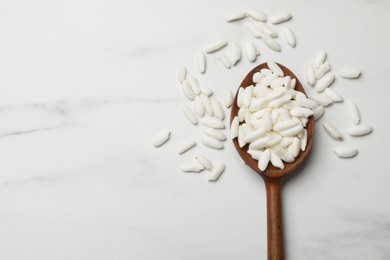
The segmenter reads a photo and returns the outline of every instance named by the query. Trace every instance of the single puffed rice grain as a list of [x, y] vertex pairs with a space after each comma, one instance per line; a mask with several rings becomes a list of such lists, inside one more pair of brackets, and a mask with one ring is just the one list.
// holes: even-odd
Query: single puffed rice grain
[[203, 168], [205, 167], [201, 166], [198, 162], [194, 162], [188, 163], [188, 162], [181, 165], [181, 170], [184, 172], [195, 172], [197, 173], [205, 169]]
[[199, 117], [203, 117], [205, 113], [205, 109], [202, 101], [200, 96], [196, 96], [194, 100], [194, 110], [195, 112]]
[[203, 166], [205, 169], [210, 171], [213, 170], [213, 166], [209, 159], [208, 159], [204, 156], [200, 155], [196, 155], [198, 156], [195, 156], [195, 158], [201, 166]]
[[183, 106], [183, 110], [182, 108], [183, 113], [187, 119], [191, 124], [196, 125], [198, 124], [198, 120], [195, 114], [192, 109], [188, 108], [187, 106]]
[[325, 122], [324, 121], [323, 126], [325, 130], [329, 135], [330, 136], [336, 140], [342, 141], [344, 139], [342, 133], [333, 125], [329, 123]]
[[204, 129], [204, 133], [208, 136], [220, 141], [224, 141], [226, 138], [225, 134], [221, 131], [213, 128], [208, 128], [208, 127]]
[[278, 24], [288, 20], [291, 19], [292, 15], [290, 12], [282, 11], [284, 12], [280, 12], [276, 14], [271, 17], [271, 23], [274, 24]]
[[158, 147], [162, 145], [169, 140], [170, 136], [170, 131], [168, 130], [163, 130], [155, 136], [153, 140], [153, 145], [154, 147]]
[[212, 53], [217, 51], [223, 48], [227, 45], [227, 41], [225, 40], [219, 40], [221, 41], [217, 41], [209, 45], [205, 48], [205, 52], [208, 53]]
[[231, 91], [227, 90], [226, 92], [225, 90], [225, 104], [226, 108], [230, 108], [233, 102], [233, 95]]
[[179, 145], [177, 150], [179, 154], [182, 154], [194, 147], [196, 144], [196, 142], [192, 140], [191, 140], [184, 142]]
[[187, 74], [187, 70], [185, 66], [181, 66], [178, 70], [178, 80], [182, 85], [183, 81], [186, 79]]
[[247, 13], [243, 11], [239, 11], [228, 15], [225, 19], [226, 22], [231, 22], [240, 20], [246, 17], [247, 17]]
[[340, 76], [344, 78], [351, 79], [355, 79], [359, 77], [361, 73], [360, 70], [354, 69], [342, 69], [338, 71], [339, 76]]
[[196, 61], [197, 68], [199, 73], [203, 74], [204, 72], [205, 74], [206, 68], [206, 58], [203, 52], [201, 51], [200, 51], [197, 56]]
[[225, 165], [223, 163], [219, 162], [217, 162], [216, 164], [215, 162], [214, 168], [209, 175], [208, 178], [209, 181], [216, 181], [220, 176], [223, 172], [225, 168]]
[[296, 40], [294, 32], [289, 27], [285, 27], [283, 31], [283, 34], [286, 41], [291, 47], [295, 47], [296, 44]]
[[195, 96], [195, 94], [193, 90], [187, 80], [184, 80], [182, 86], [183, 92], [186, 97], [190, 100], [194, 100]]
[[224, 146], [222, 142], [208, 136], [204, 136], [201, 138], [201, 142], [205, 145], [211, 148], [216, 149], [223, 149]]
[[332, 73], [328, 73], [318, 81], [315, 87], [315, 89], [317, 92], [321, 92], [325, 90], [327, 88], [334, 82], [335, 78], [334, 74]]
[[210, 101], [213, 111], [215, 117], [221, 120], [224, 120], [225, 117], [224, 112], [220, 103], [215, 99], [214, 98], [210, 98]]
[[342, 102], [343, 100], [342, 96], [341, 96], [336, 92], [332, 89], [330, 88], [326, 88], [324, 91], [325, 94], [331, 99], [335, 102]]
[[350, 100], [346, 100], [345, 102], [348, 114], [350, 118], [355, 125], [358, 125], [360, 121], [360, 113], [356, 105], [353, 101]]
[[262, 12], [253, 8], [248, 8], [246, 11], [247, 14], [252, 18], [256, 20], [265, 22], [267, 20], [266, 15]]
[[356, 125], [358, 126], [354, 126], [348, 130], [348, 134], [352, 136], [361, 136], [366, 135], [372, 132], [373, 130], [371, 126], [367, 125]]
[[204, 125], [211, 128], [218, 129], [224, 129], [225, 127], [224, 123], [220, 119], [213, 117], [204, 117], [200, 119], [200, 122]]
[[354, 157], [358, 154], [358, 150], [356, 148], [346, 147], [338, 147], [334, 149], [335, 154], [339, 157], [342, 158], [350, 158]]
[[235, 41], [234, 41], [230, 43], [229, 42], [230, 50], [230, 57], [231, 65], [234, 66], [235, 66], [238, 61], [240, 61], [242, 54], [241, 48], [239, 44]]

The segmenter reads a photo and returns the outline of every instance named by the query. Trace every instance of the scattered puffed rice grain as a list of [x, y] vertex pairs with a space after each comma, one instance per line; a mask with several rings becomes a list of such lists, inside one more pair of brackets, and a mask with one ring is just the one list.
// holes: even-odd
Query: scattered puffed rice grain
[[153, 141], [153, 145], [154, 147], [158, 147], [162, 145], [169, 140], [170, 136], [170, 131], [168, 130], [163, 130], [155, 136]]
[[327, 88], [334, 82], [335, 78], [335, 77], [333, 73], [328, 73], [322, 78], [317, 83], [315, 87], [315, 89], [317, 92], [321, 92], [325, 90]]
[[254, 62], [256, 60], [257, 56], [257, 50], [255, 46], [252, 42], [246, 41], [245, 44], [245, 53], [247, 58], [250, 62]]
[[196, 125], [198, 124], [198, 120], [192, 109], [188, 108], [187, 106], [183, 106], [183, 109], [182, 110], [184, 114], [187, 119], [191, 124]]
[[205, 109], [205, 111], [210, 117], [213, 116], [213, 110], [210, 102], [210, 98], [207, 95], [201, 94], [200, 97], [202, 101], [203, 105]]
[[264, 35], [262, 38], [263, 42], [270, 48], [275, 51], [281, 51], [281, 48], [278, 42], [269, 36], [268, 35]]
[[[278, 35], [276, 31], [275, 31], [265, 23], [263, 22], [256, 22], [255, 24], [262, 32], [270, 37], [277, 37]], [[261, 36], [264, 37], [264, 36], [265, 35]]]
[[185, 66], [181, 66], [178, 70], [178, 80], [182, 85], [183, 81], [186, 79], [187, 74], [187, 70]]
[[208, 127], [204, 129], [204, 133], [208, 136], [220, 141], [224, 141], [226, 138], [225, 134], [222, 131], [214, 129], [215, 128], [208, 128]]
[[325, 62], [327, 55], [325, 51], [323, 50], [321, 50], [317, 55], [314, 61], [314, 64], [316, 68], [318, 68]]
[[242, 11], [239, 11], [228, 15], [225, 19], [226, 22], [232, 22], [240, 20], [246, 17], [247, 17], [247, 13]]
[[201, 138], [201, 142], [205, 145], [211, 148], [216, 149], [223, 149], [224, 146], [222, 142], [212, 138], [208, 136], [204, 136]]
[[196, 96], [194, 100], [194, 110], [196, 114], [200, 117], [203, 117], [205, 113], [205, 109], [202, 101], [200, 97], [201, 96]]
[[296, 43], [296, 39], [294, 33], [291, 29], [292, 28], [286, 27], [285, 27], [283, 31], [283, 34], [287, 43], [292, 47], [295, 47]]
[[224, 67], [228, 69], [232, 68], [231, 67], [231, 62], [228, 56], [224, 53], [220, 53], [219, 56], [219, 60]]
[[211, 171], [213, 170], [213, 166], [209, 159], [208, 159], [204, 156], [200, 155], [196, 155], [198, 156], [195, 156], [195, 158], [201, 166], [202, 166], [207, 170]]
[[335, 139], [336, 140], [342, 141], [344, 139], [342, 134], [341, 133], [336, 127], [329, 123], [325, 122], [324, 121], [323, 126], [325, 130], [329, 135], [331, 137]]
[[195, 94], [195, 95], [199, 95], [201, 91], [200, 88], [198, 81], [195, 77], [191, 76], [187, 76], [187, 77], [186, 81], [188, 82], [192, 89]]
[[213, 94], [213, 92], [209, 88], [205, 86], [201, 86], [200, 88], [201, 92], [202, 93], [207, 96], [209, 96]]
[[230, 59], [232, 66], [234, 66], [236, 65], [238, 61], [240, 61], [242, 54], [241, 48], [239, 44], [235, 41], [234, 41], [229, 44], [230, 46]]
[[353, 127], [348, 130], [348, 134], [352, 136], [361, 136], [366, 135], [372, 132], [373, 130], [371, 126], [367, 125], [358, 125]]
[[205, 52], [208, 53], [212, 53], [217, 51], [221, 49], [227, 45], [227, 41], [225, 40], [219, 40], [221, 41], [217, 41], [209, 45], [205, 48]]
[[306, 71], [306, 80], [309, 85], [314, 86], [315, 82], [316, 82], [315, 73], [314, 69], [312, 65], [308, 65], [310, 66], [307, 66]]
[[324, 62], [326, 63], [323, 63], [320, 67], [315, 70], [315, 78], [318, 80], [322, 78], [326, 73], [330, 71], [331, 67], [329, 63], [328, 62]]
[[231, 124], [230, 135], [231, 135], [231, 139], [233, 139], [237, 137], [238, 137], [239, 125], [239, 120], [237, 116], [235, 116]]
[[344, 147], [337, 147], [339, 148], [335, 148], [334, 151], [337, 156], [341, 158], [350, 158], [354, 157], [358, 154], [358, 150], [356, 148]]
[[203, 52], [201, 51], [200, 51], [197, 56], [196, 61], [197, 68], [199, 73], [204, 74], [206, 70], [206, 58]]
[[344, 78], [351, 79], [355, 79], [359, 77], [361, 73], [360, 70], [354, 69], [341, 69], [338, 74], [340, 74], [338, 75]]
[[196, 142], [192, 140], [184, 142], [183, 143], [179, 145], [177, 150], [178, 152], [178, 154], [182, 154], [186, 152], [192, 148], [196, 145]]
[[195, 94], [193, 90], [187, 80], [184, 80], [182, 86], [183, 92], [186, 97], [190, 100], [194, 100], [195, 96]]
[[205, 169], [204, 168], [204, 167], [200, 165], [200, 164], [196, 162], [191, 162], [193, 163], [185, 163], [181, 165], [181, 170], [184, 172], [195, 172], [197, 173]]
[[345, 102], [347, 109], [348, 114], [350, 118], [355, 125], [358, 125], [360, 121], [360, 114], [358, 109], [356, 105], [353, 101], [349, 100], [346, 100]]
[[330, 88], [326, 88], [324, 91], [325, 94], [331, 99], [335, 102], [342, 102], [343, 100], [342, 96], [341, 96], [333, 90]]
[[271, 17], [271, 23], [274, 24], [278, 24], [288, 20], [291, 19], [292, 15], [290, 12], [288, 12], [282, 11], [284, 12], [280, 12], [276, 14]]
[[231, 91], [227, 90], [226, 92], [225, 90], [225, 104], [226, 108], [230, 108], [233, 102], [233, 95]]
[[214, 116], [221, 120], [224, 120], [225, 117], [224, 112], [221, 105], [216, 99], [212, 98], [210, 98], [211, 104], [213, 110]]
[[253, 23], [252, 22], [248, 22], [247, 24], [246, 22], [246, 27], [250, 34], [255, 38], [261, 38], [264, 33]]
[[224, 129], [225, 127], [224, 123], [220, 119], [213, 117], [204, 117], [200, 119], [200, 122], [204, 125], [208, 127], [210, 127], [216, 129]]
[[252, 18], [259, 21], [265, 22], [267, 19], [266, 20], [266, 15], [262, 12], [253, 8], [248, 8], [246, 11], [247, 14]]
[[208, 178], [208, 181], [216, 181], [220, 176], [223, 172], [225, 168], [225, 165], [223, 163], [219, 162], [217, 162], [216, 164], [215, 162], [214, 168], [211, 172]]

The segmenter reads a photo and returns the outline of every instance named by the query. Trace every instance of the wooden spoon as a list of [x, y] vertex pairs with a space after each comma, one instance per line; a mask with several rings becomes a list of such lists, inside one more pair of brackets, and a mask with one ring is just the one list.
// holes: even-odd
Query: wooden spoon
[[[306, 127], [308, 133], [306, 150], [298, 155], [294, 162], [290, 163], [285, 163], [285, 167], [283, 170], [276, 168], [270, 163], [265, 171], [261, 171], [258, 167], [258, 161], [253, 159], [247, 152], [249, 144], [240, 149], [237, 138], [234, 139], [233, 142], [239, 154], [246, 164], [259, 174], [263, 179], [266, 187], [267, 201], [267, 214], [268, 260], [281, 260], [284, 258], [283, 245], [282, 223], [281, 204], [281, 192], [280, 192], [282, 181], [286, 175], [296, 170], [304, 161], [307, 157], [311, 149], [314, 135], [314, 121], [313, 117], [310, 117]], [[251, 70], [243, 80], [240, 86], [244, 88], [254, 84], [252, 78], [254, 73], [258, 72], [264, 68], [268, 68], [266, 63], [263, 63]], [[305, 93], [305, 92], [301, 84], [297, 78], [289, 69], [279, 63], [278, 65], [283, 71], [285, 76], [289, 76], [296, 79], [296, 85], [295, 90]], [[237, 90], [232, 106], [230, 120], [230, 124], [238, 113], [237, 98], [238, 92]]]

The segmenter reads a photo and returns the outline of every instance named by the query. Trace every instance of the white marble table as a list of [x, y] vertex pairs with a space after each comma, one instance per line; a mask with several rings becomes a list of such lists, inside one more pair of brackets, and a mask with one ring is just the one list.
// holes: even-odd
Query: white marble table
[[[390, 56], [390, 1], [246, 1], [119, 1], [95, 1], [89, 0], [67, 1], [13, 1], [2, 0], [0, 7], [0, 260], [68, 259], [73, 260], [133, 259], [137, 260], [266, 259], [266, 222], [265, 191], [262, 179], [242, 163], [229, 141], [223, 151], [213, 151], [200, 145], [183, 156], [176, 155], [176, 145], [186, 138], [200, 138], [200, 128], [191, 126], [184, 120], [180, 107], [188, 103], [182, 95], [175, 76], [178, 66], [184, 64], [203, 83], [212, 86], [216, 97], [220, 99], [225, 89], [235, 90], [243, 77], [255, 64], [269, 60], [281, 62], [293, 70], [303, 81], [305, 68], [319, 49], [326, 49], [334, 71], [349, 64], [361, 68], [364, 74], [356, 82], [338, 79], [334, 86], [342, 95], [355, 101], [361, 110], [362, 120], [375, 128], [374, 133], [363, 138], [346, 137], [345, 144], [357, 146], [361, 153], [354, 159], [340, 160], [331, 151], [338, 143], [327, 136], [318, 123], [312, 155], [300, 174], [286, 183], [283, 189], [283, 201], [286, 259], [329, 260], [333, 259], [374, 260], [390, 259], [390, 172], [387, 166], [390, 144], [388, 115], [390, 108], [389, 64]], [[291, 10], [295, 17], [288, 23], [297, 35], [297, 48], [291, 49], [282, 40], [282, 53], [274, 53], [257, 40], [261, 55], [254, 65], [242, 59], [238, 66], [228, 71], [213, 58], [209, 58], [207, 75], [199, 76], [194, 69], [194, 54], [206, 44], [218, 39], [238, 40], [251, 39], [242, 25], [225, 23], [224, 18], [229, 12], [249, 6], [263, 10], [268, 14], [281, 9]], [[192, 158], [197, 153], [203, 153], [214, 159], [226, 162], [226, 170], [217, 183], [205, 181], [205, 174], [184, 174], [178, 169], [181, 163]], [[345, 129], [350, 125], [343, 104], [332, 104], [320, 122], [330, 121]], [[172, 139], [158, 150], [151, 146], [151, 139], [162, 128], [172, 129]]]

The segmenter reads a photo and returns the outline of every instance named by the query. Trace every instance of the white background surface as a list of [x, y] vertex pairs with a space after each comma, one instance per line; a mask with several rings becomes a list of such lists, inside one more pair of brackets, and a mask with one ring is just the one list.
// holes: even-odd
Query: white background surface
[[[304, 82], [304, 67], [324, 48], [334, 71], [346, 66], [358, 67], [364, 72], [359, 80], [337, 79], [333, 87], [346, 98], [354, 100], [360, 109], [363, 122], [374, 126], [373, 134], [360, 138], [347, 137], [343, 144], [355, 146], [361, 151], [355, 159], [340, 160], [331, 152], [339, 143], [329, 138], [318, 123], [312, 154], [302, 171], [283, 186], [283, 204], [286, 259], [379, 259], [390, 259], [390, 174], [388, 169], [389, 125], [388, 117], [390, 41], [390, 1], [180, 1], [176, 0], [160, 1], [79, 0], [63, 1], [3, 1], [0, 7], [0, 260], [30, 259], [133, 259], [141, 260], [266, 259], [266, 218], [265, 191], [262, 179], [242, 163], [228, 140], [223, 151], [213, 151], [200, 145], [183, 156], [176, 155], [176, 147], [182, 140], [201, 137], [200, 127], [193, 127], [182, 117], [181, 106], [189, 103], [183, 96], [176, 78], [176, 69], [183, 64], [205, 85], [209, 84], [220, 101], [225, 89], [235, 90], [247, 72], [256, 65], [267, 60], [274, 60], [286, 65]], [[232, 11], [254, 6], [270, 15], [281, 9], [292, 11], [294, 18], [287, 23], [296, 33], [297, 47], [292, 49], [279, 37], [282, 53], [271, 52], [260, 40], [253, 40], [262, 54], [253, 65], [244, 59], [229, 72], [212, 56], [208, 56], [208, 69], [205, 75], [198, 75], [194, 67], [195, 53], [214, 40], [252, 40], [243, 23], [227, 24], [223, 18]], [[226, 170], [216, 184], [205, 181], [206, 173], [194, 174], [182, 173], [179, 169], [181, 163], [192, 159], [196, 153], [205, 154], [213, 160], [226, 162]], [[345, 131], [351, 124], [342, 104], [332, 104], [319, 122], [330, 121]], [[151, 146], [152, 137], [162, 128], [172, 129], [172, 139], [158, 150]], [[279, 32], [283, 25], [273, 27]]]

